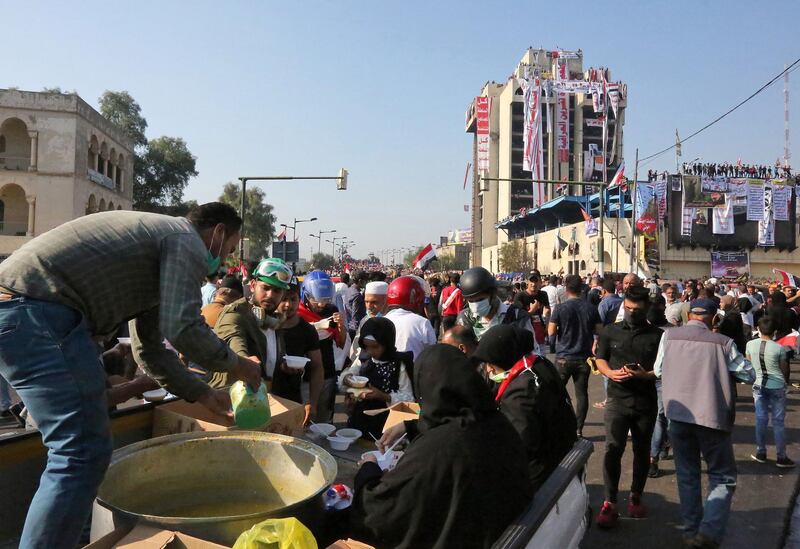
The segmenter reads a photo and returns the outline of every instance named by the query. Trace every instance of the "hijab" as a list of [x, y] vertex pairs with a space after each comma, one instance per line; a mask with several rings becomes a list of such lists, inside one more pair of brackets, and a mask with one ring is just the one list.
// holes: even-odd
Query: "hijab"
[[396, 348], [395, 344], [396, 338], [396, 332], [395, 327], [392, 321], [383, 317], [372, 317], [367, 319], [360, 330], [359, 345], [363, 351], [364, 347], [364, 340], [369, 338], [375, 341], [385, 348], [383, 354], [378, 360], [386, 361], [391, 360], [396, 356]]
[[727, 313], [739, 313], [738, 305], [738, 301], [733, 296], [729, 295], [725, 295], [720, 298], [720, 303], [721, 309]]
[[531, 353], [534, 349], [534, 341], [532, 332], [510, 325], [501, 325], [490, 328], [481, 338], [476, 350], [473, 354], [474, 359], [495, 365], [505, 370], [512, 368], [522, 357]]
[[465, 427], [498, 412], [490, 394], [486, 389], [486, 385], [465, 355], [455, 347], [443, 344], [436, 344], [425, 349], [420, 355], [414, 366], [414, 385], [419, 398], [421, 413], [419, 428], [423, 432], [449, 423]]

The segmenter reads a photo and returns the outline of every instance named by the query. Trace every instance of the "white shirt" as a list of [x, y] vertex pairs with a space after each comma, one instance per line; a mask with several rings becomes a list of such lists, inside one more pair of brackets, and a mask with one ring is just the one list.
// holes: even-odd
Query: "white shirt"
[[202, 305], [204, 306], [211, 303], [217, 290], [217, 287], [214, 283], [206, 282], [201, 288], [202, 301]]
[[551, 285], [546, 285], [540, 289], [545, 292], [548, 297], [549, 304], [551, 309], [560, 302], [558, 298], [558, 292], [557, 288]]
[[423, 350], [427, 347], [436, 343], [436, 337], [431, 324], [426, 318], [411, 312], [404, 309], [397, 308], [388, 312], [384, 317], [388, 319], [395, 325], [396, 335], [395, 345], [397, 350], [401, 352], [406, 352], [411, 351], [413, 354], [413, 360], [416, 361]]

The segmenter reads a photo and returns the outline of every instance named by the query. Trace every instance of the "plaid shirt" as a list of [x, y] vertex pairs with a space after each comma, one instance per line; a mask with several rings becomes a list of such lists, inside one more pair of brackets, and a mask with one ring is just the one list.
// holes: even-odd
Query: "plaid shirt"
[[187, 370], [174, 353], [166, 349], [162, 342], [165, 338], [191, 361], [213, 371], [228, 371], [237, 363], [236, 355], [209, 328], [200, 313], [201, 297], [200, 288], [207, 270], [206, 261], [207, 250], [194, 227], [186, 219], [142, 212], [117, 211], [93, 214], [68, 222], [28, 242], [0, 264], [0, 287], [31, 298], [59, 303], [80, 311], [94, 334], [107, 337], [115, 332], [121, 323], [129, 320], [134, 357], [155, 379], [174, 393], [189, 400], [195, 400], [208, 390], [207, 386]]

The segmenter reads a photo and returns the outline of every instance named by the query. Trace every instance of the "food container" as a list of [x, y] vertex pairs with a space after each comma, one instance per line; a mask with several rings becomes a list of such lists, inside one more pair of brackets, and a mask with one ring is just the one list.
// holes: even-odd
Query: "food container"
[[285, 355], [284, 359], [288, 368], [298, 370], [303, 370], [310, 359], [307, 357], [289, 355]]
[[347, 450], [353, 441], [353, 439], [336, 436], [328, 436], [327, 439], [329, 443], [331, 448], [338, 451], [343, 451]]
[[397, 461], [402, 454], [402, 452], [396, 452], [393, 450], [388, 450], [385, 455], [381, 452], [377, 450], [363, 453], [361, 457], [362, 461], [366, 459], [370, 455], [375, 457], [377, 463], [381, 469], [385, 471], [393, 469]]
[[131, 345], [131, 338], [129, 337], [119, 337], [118, 339], [117, 337], [118, 343], [126, 345]]
[[354, 441], [361, 437], [362, 433], [360, 430], [351, 428], [344, 428], [336, 430], [336, 437], [346, 438]]
[[355, 388], [365, 388], [369, 381], [368, 377], [363, 376], [351, 375], [349, 379], [350, 385]]
[[144, 392], [142, 395], [144, 399], [149, 402], [156, 402], [164, 400], [168, 394], [167, 390], [163, 388], [153, 390]]
[[264, 432], [221, 431], [185, 433], [155, 438], [132, 444], [115, 451], [94, 505], [91, 536], [92, 542], [117, 528], [138, 523], [183, 533], [231, 547], [241, 532], [269, 518], [295, 517], [318, 535], [324, 526], [324, 494], [337, 476], [337, 466], [333, 457], [320, 447], [301, 439]]
[[311, 424], [308, 428], [314, 438], [323, 438], [332, 435], [336, 428], [335, 426], [327, 423], [317, 423]]

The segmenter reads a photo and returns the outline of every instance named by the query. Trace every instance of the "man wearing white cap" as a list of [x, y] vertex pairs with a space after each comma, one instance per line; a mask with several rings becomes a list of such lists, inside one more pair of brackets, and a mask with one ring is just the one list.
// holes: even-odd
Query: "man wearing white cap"
[[359, 341], [361, 328], [368, 318], [383, 316], [387, 310], [387, 301], [388, 283], [381, 281], [368, 282], [365, 288], [364, 301], [366, 308], [366, 315], [359, 323], [352, 345], [350, 356], [352, 363], [358, 362], [360, 352]]

